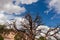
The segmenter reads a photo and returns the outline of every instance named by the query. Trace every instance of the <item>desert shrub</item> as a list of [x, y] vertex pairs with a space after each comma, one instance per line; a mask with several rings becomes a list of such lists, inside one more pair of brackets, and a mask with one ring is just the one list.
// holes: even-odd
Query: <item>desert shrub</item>
[[45, 37], [41, 37], [37, 40], [46, 40], [46, 38]]
[[22, 36], [20, 34], [16, 34], [14, 38], [14, 40], [22, 40]]
[[0, 34], [0, 40], [4, 40], [4, 39]]

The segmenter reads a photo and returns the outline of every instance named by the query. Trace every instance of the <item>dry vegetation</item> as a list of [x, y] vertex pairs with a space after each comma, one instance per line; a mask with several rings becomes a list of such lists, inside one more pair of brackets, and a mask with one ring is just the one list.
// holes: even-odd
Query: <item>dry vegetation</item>
[[[35, 30], [39, 27], [38, 26], [42, 25], [42, 23], [41, 18], [37, 15], [35, 19], [33, 20], [30, 14], [27, 14], [27, 16], [26, 14], [24, 18], [27, 20], [28, 23], [21, 22], [21, 24], [24, 28], [20, 30], [21, 29], [17, 29], [16, 24], [16, 20], [12, 23], [14, 24], [9, 24], [9, 26], [13, 25], [13, 29], [6, 29], [6, 25], [0, 25], [0, 35], [5, 34], [6, 35], [7, 33], [7, 36], [10, 32], [14, 32], [16, 36], [13, 38], [17, 38], [14, 40], [48, 40], [48, 38], [49, 36], [53, 36], [54, 37], [58, 40], [60, 40], [60, 39], [57, 39], [57, 37], [55, 37], [55, 34], [59, 32], [60, 30], [59, 26], [57, 26], [57, 27], [52, 29], [50, 28], [45, 35], [45, 37], [42, 37], [42, 36], [38, 39], [36, 39], [36, 35], [39, 33], [41, 33], [41, 32], [40, 28], [39, 30]], [[53, 34], [49, 35], [50, 34], [48, 33], [52, 31], [55, 31]]]

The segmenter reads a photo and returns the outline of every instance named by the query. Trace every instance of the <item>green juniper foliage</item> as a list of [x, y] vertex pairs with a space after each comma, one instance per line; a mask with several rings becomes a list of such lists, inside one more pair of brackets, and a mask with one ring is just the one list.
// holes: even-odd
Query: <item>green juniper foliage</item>
[[4, 39], [0, 34], [0, 40], [4, 40]]
[[46, 38], [41, 36], [38, 40], [46, 40]]
[[22, 40], [22, 35], [21, 35], [17, 33], [14, 38], [14, 40]]

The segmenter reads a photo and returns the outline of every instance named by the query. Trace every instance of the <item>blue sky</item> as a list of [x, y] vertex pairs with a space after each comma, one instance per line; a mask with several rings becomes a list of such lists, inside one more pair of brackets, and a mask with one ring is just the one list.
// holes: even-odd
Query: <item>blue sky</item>
[[[5, 0], [5, 1], [3, 0], [0, 3], [1, 8], [0, 8], [0, 16], [1, 16], [0, 19], [2, 19], [1, 17], [3, 17], [4, 18], [7, 17], [7, 19], [14, 19], [15, 17], [20, 17], [23, 16], [29, 12], [31, 14], [32, 17], [34, 17], [38, 14], [41, 16], [42, 20], [43, 23], [48, 26], [52, 26], [52, 27], [57, 25], [60, 24], [60, 6], [59, 6], [60, 4], [59, 5], [60, 1], [56, 1], [56, 0], [30, 0], [29, 1], [27, 0], [25, 1], [25, 0], [13, 0], [13, 3], [12, 0], [9, 0], [9, 1], [8, 0]], [[3, 5], [4, 7], [2, 7]], [[5, 19], [3, 19], [4, 21]], [[4, 1], [4, 2], [3, 1]], [[4, 16], [4, 17], [3, 16]]]
[[[39, 13], [39, 14], [42, 18], [42, 22], [46, 25], [51, 26], [55, 26], [59, 24], [60, 24], [60, 18], [54, 17], [56, 18], [52, 19], [50, 18], [53, 17], [55, 14], [57, 12], [55, 12], [53, 8], [48, 14], [43, 12], [49, 9], [48, 8], [47, 6], [49, 5], [46, 3], [45, 4], [45, 0], [39, 0], [38, 2], [28, 5], [24, 4], [26, 5], [22, 5], [26, 8], [27, 11], [25, 12], [30, 12], [32, 16], [34, 16]], [[60, 15], [58, 15], [56, 14], [56, 16], [60, 16]]]

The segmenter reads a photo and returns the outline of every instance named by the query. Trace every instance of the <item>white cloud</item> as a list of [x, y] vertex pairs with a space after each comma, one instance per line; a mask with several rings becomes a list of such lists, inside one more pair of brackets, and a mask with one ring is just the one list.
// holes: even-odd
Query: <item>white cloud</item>
[[[5, 24], [7, 20], [15, 18], [12, 14], [15, 13], [15, 14], [19, 14], [26, 11], [27, 10], [23, 7], [19, 7], [21, 6], [15, 5], [13, 4], [13, 0], [0, 0], [0, 24]], [[10, 14], [8, 15], [4, 14], [6, 13]]]
[[55, 37], [51, 36], [50, 37], [49, 35], [48, 40], [57, 40]]
[[49, 27], [47, 26], [42, 25], [38, 26], [39, 27], [35, 30], [40, 30], [40, 28], [42, 32], [45, 33], [49, 30]]
[[20, 7], [12, 4], [7, 4], [5, 5], [3, 10], [7, 12], [8, 13], [12, 14], [13, 13], [21, 13], [25, 11], [25, 8], [24, 7]]
[[60, 38], [60, 33], [57, 33], [56, 36], [59, 40]]
[[18, 14], [19, 13], [25, 12], [27, 10], [23, 7], [18, 6], [19, 3], [26, 4], [32, 4], [33, 2], [37, 2], [39, 0], [16, 0], [16, 3], [14, 3], [18, 5], [14, 5], [13, 2], [15, 0], [0, 0], [0, 11], [3, 11], [10, 14], [14, 13]]
[[21, 6], [15, 5], [13, 4], [13, 0], [0, 0], [0, 11], [3, 11], [10, 14], [14, 13], [18, 13], [16, 14], [20, 13], [25, 12], [25, 8], [23, 7], [19, 7]]
[[9, 20], [14, 18], [14, 16], [12, 15], [8, 15], [4, 14], [4, 11], [0, 11], [0, 24], [2, 25], [6, 23], [8, 19]]
[[38, 26], [37, 30], [41, 30], [40, 29], [43, 31], [39, 33], [41, 34], [37, 33], [39, 34], [35, 37], [38, 38], [42, 36], [48, 38], [46, 39], [49, 40], [55, 40], [57, 39], [55, 38], [60, 39], [60, 32], [59, 32], [55, 34], [56, 38], [54, 36], [50, 36], [50, 35], [54, 34], [58, 29], [59, 31], [59, 28], [55, 29], [57, 30], [51, 31], [47, 34], [48, 36], [46, 37], [46, 34], [49, 29], [53, 29], [55, 28], [50, 28], [47, 26], [42, 25]]
[[[26, 4], [31, 4], [38, 1], [38, 0], [0, 0], [0, 14], [1, 12], [0, 16], [1, 14], [0, 18], [1, 20], [1, 18], [4, 20], [6, 20], [4, 19], [3, 18], [4, 17], [8, 17], [6, 19], [10, 19], [9, 18], [12, 16], [9, 16], [14, 13], [17, 14], [19, 14], [26, 11], [25, 7], [20, 7], [19, 5], [18, 7], [19, 3]], [[16, 3], [18, 5], [13, 4], [13, 1], [16, 1]], [[10, 14], [10, 15], [6, 15], [3, 13], [7, 13]], [[14, 16], [11, 17], [14, 18]], [[0, 20], [1, 22], [3, 21]]]
[[49, 29], [49, 27], [47, 26], [42, 25], [38, 26], [39, 27], [35, 30], [44, 29]]
[[51, 0], [49, 4], [50, 7], [54, 6], [56, 4], [57, 0]]
[[0, 23], [1, 25], [5, 24], [7, 17], [3, 14], [0, 13]]
[[45, 2], [49, 5], [47, 6], [49, 9], [44, 11], [44, 13], [48, 14], [55, 6], [53, 5], [55, 5], [57, 0], [46, 0]]
[[51, 35], [55, 33], [56, 32], [53, 31], [49, 32], [49, 35]]
[[57, 16], [55, 15], [59, 15], [60, 13], [60, 0], [47, 0], [46, 3], [47, 1], [49, 5], [48, 6], [49, 9], [47, 11], [43, 11], [48, 14], [53, 8], [55, 10], [53, 11], [57, 13], [52, 17], [50, 18], [53, 19]]
[[21, 25], [24, 23], [25, 24], [29, 24], [27, 20], [25, 18], [21, 17], [15, 17], [16, 23], [17, 28], [19, 29], [23, 29], [25, 28]]
[[55, 8], [55, 12], [56, 10], [59, 15], [60, 13], [60, 0], [51, 0], [49, 3], [50, 8]]
[[39, 0], [16, 0], [16, 4], [22, 3], [23, 4], [31, 4], [37, 2]]
[[45, 37], [46, 35], [44, 33], [40, 33], [41, 36]]
[[[22, 4], [31, 4], [38, 1], [38, 0], [0, 0], [0, 21], [3, 22], [6, 20], [10, 19], [10, 18], [16, 18], [12, 14], [15, 13], [15, 14], [19, 14], [26, 11], [25, 7], [18, 6], [19, 5], [19, 3], [22, 3]], [[13, 1], [16, 1], [16, 3], [17, 5], [13, 4]], [[7, 15], [3, 13], [8, 13], [9, 15]], [[2, 20], [2, 19], [4, 19]], [[11, 16], [12, 15], [12, 16]], [[4, 20], [4, 21], [3, 21]]]

